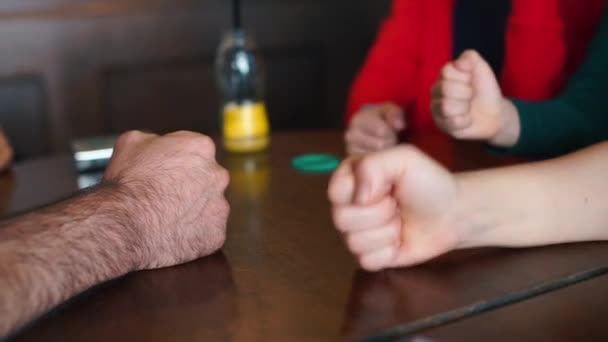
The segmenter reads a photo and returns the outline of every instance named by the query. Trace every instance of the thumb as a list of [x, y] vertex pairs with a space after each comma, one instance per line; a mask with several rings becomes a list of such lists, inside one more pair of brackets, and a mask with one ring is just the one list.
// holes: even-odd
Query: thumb
[[473, 50], [465, 50], [454, 62], [454, 66], [461, 71], [475, 73], [481, 68], [486, 69], [492, 71], [492, 69], [488, 63], [477, 51]]
[[474, 72], [479, 65], [483, 63], [488, 64], [479, 53], [475, 50], [465, 50], [453, 63], [455, 67], [461, 71], [466, 72]]
[[401, 146], [368, 155], [359, 160], [354, 167], [355, 184], [354, 195], [355, 203], [359, 205], [369, 205], [379, 201], [391, 193], [393, 189], [401, 180], [405, 173], [413, 153], [415, 153], [415, 148], [408, 146]]
[[491, 94], [493, 95], [497, 93], [501, 95], [500, 87], [493, 71], [491, 67], [485, 59], [475, 50], [467, 50], [454, 62], [454, 66], [460, 70], [466, 72], [470, 72], [472, 76], [473, 87], [477, 94]]
[[355, 187], [355, 181], [352, 169], [356, 160], [352, 158], [344, 161], [341, 164], [331, 177], [328, 188], [328, 195], [330, 202], [334, 205], [348, 205], [353, 202]]

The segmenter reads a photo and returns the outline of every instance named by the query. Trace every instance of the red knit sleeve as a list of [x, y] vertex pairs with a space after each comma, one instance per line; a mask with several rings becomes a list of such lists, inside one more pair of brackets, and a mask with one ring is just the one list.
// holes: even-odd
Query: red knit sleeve
[[507, 23], [506, 42], [506, 56], [501, 81], [505, 95], [524, 100], [544, 100], [557, 95], [565, 82], [565, 67], [567, 60], [567, 48], [564, 36], [564, 26], [561, 17], [559, 0], [513, 0], [512, 15]]
[[420, 51], [420, 12], [425, 0], [394, 0], [391, 16], [382, 24], [376, 41], [370, 52], [362, 69], [356, 77], [351, 89], [345, 122], [348, 123], [353, 114], [366, 104], [370, 104], [389, 101], [395, 102], [405, 108], [407, 104], [415, 95], [415, 62]]

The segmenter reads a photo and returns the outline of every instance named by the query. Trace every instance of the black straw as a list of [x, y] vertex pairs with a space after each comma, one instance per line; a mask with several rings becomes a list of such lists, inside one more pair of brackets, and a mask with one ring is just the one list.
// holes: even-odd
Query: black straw
[[242, 22], [241, 5], [241, 1], [239, 0], [232, 0], [232, 4], [233, 8], [232, 7], [233, 21], [233, 29], [236, 30], [240, 30], [242, 27]]

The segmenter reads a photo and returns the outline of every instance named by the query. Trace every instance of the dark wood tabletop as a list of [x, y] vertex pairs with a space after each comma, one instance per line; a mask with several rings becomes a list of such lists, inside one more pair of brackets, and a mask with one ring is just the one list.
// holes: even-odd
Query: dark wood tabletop
[[[498, 316], [502, 306], [603, 274], [601, 267], [608, 262], [608, 243], [589, 243], [520, 250], [486, 249], [456, 252], [416, 268], [367, 273], [358, 269], [332, 225], [326, 191], [329, 175], [300, 174], [291, 167], [291, 158], [303, 153], [322, 152], [344, 155], [341, 135], [337, 132], [294, 132], [274, 135], [271, 149], [266, 153], [245, 156], [220, 154], [221, 163], [231, 171], [232, 183], [227, 194], [232, 207], [228, 240], [222, 253], [174, 268], [136, 273], [92, 289], [34, 323], [15, 337], [16, 341], [325, 341], [365, 339], [379, 340], [434, 331], [436, 327], [464, 319], [477, 320], [486, 316], [475, 314], [495, 309]], [[0, 179], [1, 204], [6, 214], [42, 205], [69, 195], [77, 189], [77, 176], [68, 156], [18, 164], [11, 173]], [[411, 140], [454, 171], [512, 163], [509, 159], [491, 155], [481, 146], [474, 144], [455, 144], [436, 136], [415, 137]], [[491, 320], [483, 320], [486, 331], [494, 332]]]
[[607, 298], [608, 276], [603, 276], [594, 280], [585, 282], [542, 296], [477, 317], [441, 327], [418, 335], [426, 340], [438, 342], [443, 341], [491, 341], [495, 342], [502, 341], [551, 341], [555, 342], [586, 341], [606, 341], [608, 334], [604, 325], [608, 314], [608, 302]]

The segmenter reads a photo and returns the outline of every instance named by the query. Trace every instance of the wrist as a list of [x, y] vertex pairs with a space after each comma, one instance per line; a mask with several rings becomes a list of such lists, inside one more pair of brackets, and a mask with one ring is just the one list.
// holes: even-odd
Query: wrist
[[502, 148], [509, 148], [514, 146], [518, 142], [521, 130], [521, 126], [518, 111], [513, 102], [508, 99], [503, 97], [500, 106], [499, 122], [497, 131], [491, 139], [489, 139], [488, 143], [494, 146]]
[[452, 215], [453, 228], [455, 231], [457, 238], [455, 249], [462, 249], [486, 246], [491, 243], [488, 241], [484, 241], [484, 237], [488, 235], [488, 231], [492, 229], [491, 220], [484, 204], [487, 201], [481, 197], [483, 193], [482, 189], [476, 189], [478, 177], [475, 173], [461, 173], [455, 175], [458, 193]]
[[110, 275], [111, 278], [118, 277], [141, 268], [146, 250], [140, 241], [140, 226], [143, 220], [137, 216], [139, 206], [131, 191], [121, 184], [110, 182], [105, 182], [84, 196], [89, 196], [95, 207], [94, 213], [87, 219], [89, 224], [95, 231], [90, 234], [94, 235], [93, 239], [98, 240], [100, 248], [104, 249], [104, 254], [111, 258], [114, 265]]

